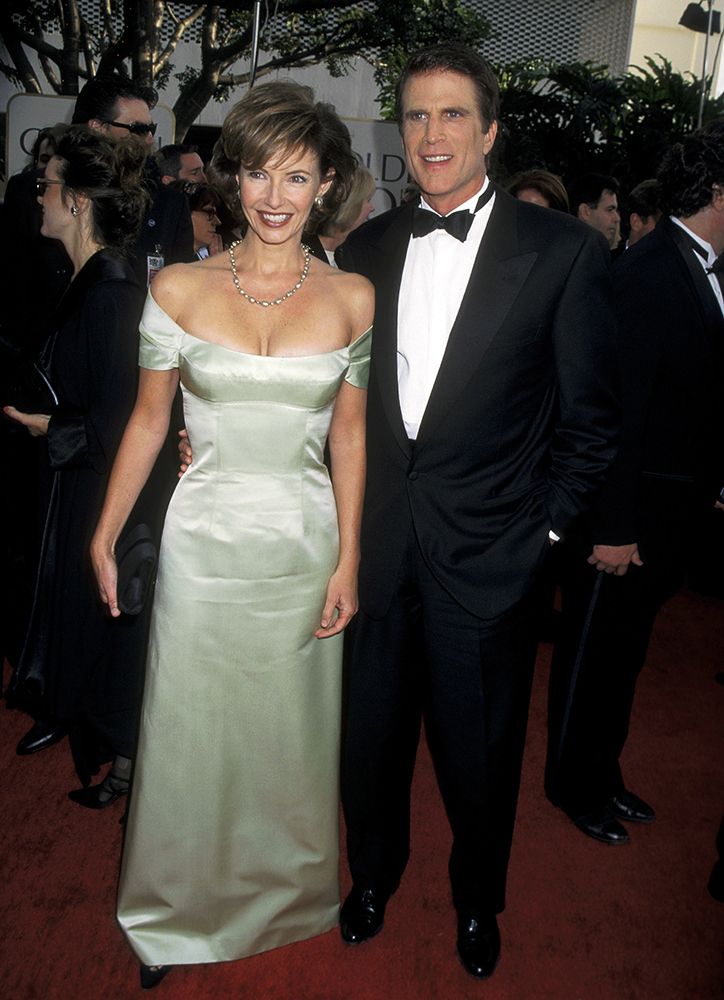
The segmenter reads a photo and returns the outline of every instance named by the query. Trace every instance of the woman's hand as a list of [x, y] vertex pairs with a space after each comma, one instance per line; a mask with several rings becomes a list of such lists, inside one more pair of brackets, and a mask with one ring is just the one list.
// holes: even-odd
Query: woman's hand
[[314, 634], [316, 638], [320, 639], [341, 633], [351, 620], [358, 610], [357, 584], [357, 572], [350, 572], [338, 567], [330, 579], [327, 590], [326, 600], [319, 627]]
[[98, 586], [101, 601], [109, 607], [111, 616], [115, 618], [120, 616], [121, 612], [117, 602], [117, 566], [115, 556], [111, 548], [94, 534], [90, 548], [91, 561]]
[[21, 424], [27, 428], [31, 436], [35, 437], [46, 436], [47, 432], [50, 415], [40, 414], [30, 414], [24, 413], [11, 406], [4, 406], [3, 411], [7, 416]]
[[179, 480], [187, 470], [191, 463], [193, 458], [192, 451], [188, 438], [187, 430], [183, 429], [178, 432], [179, 439], [178, 448], [180, 463], [180, 469], [178, 476]]

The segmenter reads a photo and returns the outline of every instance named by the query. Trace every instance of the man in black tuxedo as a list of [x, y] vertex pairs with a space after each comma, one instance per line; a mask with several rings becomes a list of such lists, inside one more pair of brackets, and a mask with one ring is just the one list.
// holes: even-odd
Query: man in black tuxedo
[[529, 590], [556, 536], [563, 536], [602, 478], [614, 452], [619, 412], [611, 387], [613, 326], [607, 247], [601, 235], [570, 217], [514, 199], [488, 181], [485, 162], [496, 138], [498, 85], [486, 61], [464, 45], [441, 45], [412, 55], [398, 86], [399, 122], [410, 172], [423, 197], [371, 221], [347, 239], [343, 266], [366, 273], [375, 283], [377, 302], [368, 404], [368, 474], [361, 540], [360, 603], [348, 667], [342, 786], [353, 888], [341, 911], [341, 935], [351, 945], [368, 939], [381, 928], [387, 901], [397, 887], [409, 855], [410, 788], [422, 717], [454, 836], [449, 873], [458, 920], [458, 952], [467, 971], [482, 979], [493, 971], [500, 949], [496, 914], [503, 909], [536, 642]]
[[584, 833], [607, 844], [624, 844], [630, 837], [620, 821], [651, 822], [656, 816], [651, 806], [626, 788], [619, 761], [628, 733], [636, 681], [644, 662], [655, 617], [665, 600], [679, 590], [696, 549], [698, 525], [711, 509], [724, 482], [724, 453], [722, 441], [722, 387], [724, 383], [724, 298], [714, 266], [724, 247], [724, 129], [719, 125], [689, 137], [669, 151], [659, 171], [662, 203], [668, 213], [651, 233], [624, 252], [613, 269], [616, 306], [619, 320], [623, 418], [621, 446], [591, 515], [583, 520], [561, 548], [563, 616], [552, 663], [546, 788], [549, 798], [566, 811]]

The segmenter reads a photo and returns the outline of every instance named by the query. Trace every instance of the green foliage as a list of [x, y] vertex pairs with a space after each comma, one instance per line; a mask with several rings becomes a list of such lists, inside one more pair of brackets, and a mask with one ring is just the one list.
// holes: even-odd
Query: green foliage
[[558, 174], [567, 174], [570, 166], [577, 173], [576, 162], [587, 161], [591, 164], [587, 169], [600, 169], [596, 162], [604, 159], [606, 139], [613, 131], [613, 121], [619, 97], [615, 81], [608, 76], [606, 68], [589, 63], [558, 64], [537, 60], [510, 65], [500, 69], [502, 140], [496, 159], [506, 173], [534, 167], [544, 167]]
[[[500, 68], [502, 140], [496, 152], [494, 171], [503, 178], [518, 171], [539, 166], [567, 178], [592, 170], [615, 175], [626, 191], [641, 180], [654, 175], [666, 148], [696, 128], [702, 84], [691, 75], [678, 73], [664, 57], [645, 58], [646, 66], [612, 78], [605, 67], [584, 63], [562, 65], [542, 62], [523, 62]], [[724, 97], [705, 101], [703, 122], [724, 114]]]
[[395, 85], [410, 52], [422, 47], [446, 40], [463, 40], [474, 48], [478, 48], [491, 36], [490, 24], [485, 18], [464, 7], [460, 0], [414, 0], [414, 16], [410, 17], [410, 0], [377, 0], [374, 13], [371, 17], [369, 38], [375, 41], [362, 53], [373, 66], [382, 118], [394, 119], [394, 103]]

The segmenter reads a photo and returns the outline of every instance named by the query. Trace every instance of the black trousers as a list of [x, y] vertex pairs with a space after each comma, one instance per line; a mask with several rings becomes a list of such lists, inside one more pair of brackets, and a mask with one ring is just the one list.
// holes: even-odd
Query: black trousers
[[604, 807], [610, 797], [626, 788], [619, 761], [628, 736], [637, 679], [645, 663], [651, 634], [660, 607], [682, 586], [694, 542], [696, 520], [707, 507], [689, 483], [644, 482], [639, 549], [644, 566], [631, 566], [623, 577], [599, 573], [585, 561], [592, 547], [562, 546], [559, 556], [562, 615], [551, 667], [548, 709], [548, 741], [545, 782], [547, 796], [573, 817]]
[[411, 533], [394, 600], [385, 617], [375, 621], [361, 612], [354, 624], [347, 663], [345, 721], [342, 775], [342, 797], [347, 827], [348, 858], [354, 883], [371, 886], [387, 896], [396, 890], [408, 859], [410, 847], [410, 791], [422, 718], [453, 836], [449, 868], [454, 904], [459, 912], [496, 913], [504, 909], [506, 876], [514, 824], [536, 646], [532, 611], [525, 602], [495, 621], [482, 621], [465, 610], [442, 588], [428, 568]]

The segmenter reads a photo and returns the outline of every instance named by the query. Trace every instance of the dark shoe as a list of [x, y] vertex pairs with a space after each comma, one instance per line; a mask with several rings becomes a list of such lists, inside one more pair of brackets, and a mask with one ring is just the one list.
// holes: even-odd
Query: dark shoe
[[652, 823], [656, 817], [654, 809], [635, 794], [628, 791], [623, 791], [612, 797], [609, 804], [613, 815], [625, 821], [645, 823]]
[[158, 985], [161, 981], [171, 970], [174, 967], [170, 965], [152, 966], [147, 966], [141, 963], [140, 966], [140, 979], [141, 987], [146, 990], [151, 989]]
[[481, 918], [471, 915], [460, 915], [458, 919], [457, 942], [457, 950], [461, 963], [469, 974], [480, 979], [486, 979], [491, 976], [498, 962], [500, 951], [500, 935], [495, 915]]
[[125, 779], [120, 779], [109, 773], [102, 782], [96, 785], [68, 792], [68, 798], [74, 802], [86, 808], [97, 810], [104, 809], [112, 805], [119, 799], [128, 794], [129, 782]]
[[17, 755], [29, 755], [48, 748], [62, 740], [66, 734], [66, 730], [56, 723], [43, 720], [38, 720], [18, 743], [16, 749]]
[[387, 898], [371, 888], [353, 887], [340, 910], [340, 923], [341, 935], [344, 941], [349, 944], [359, 944], [372, 938], [382, 929]]
[[629, 836], [626, 830], [622, 825], [606, 807], [584, 815], [571, 817], [575, 825], [585, 834], [601, 842], [611, 845], [626, 844], [629, 840]]

